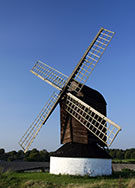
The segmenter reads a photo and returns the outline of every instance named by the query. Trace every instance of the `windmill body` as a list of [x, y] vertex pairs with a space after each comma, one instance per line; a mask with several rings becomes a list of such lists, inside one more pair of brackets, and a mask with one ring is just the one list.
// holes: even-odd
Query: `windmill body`
[[[65, 101], [64, 99], [60, 101], [60, 108], [61, 130], [61, 144], [65, 144], [64, 145], [54, 152], [51, 157], [51, 161], [50, 172], [54, 174], [59, 174], [59, 173], [63, 174], [82, 175], [88, 175], [92, 176], [101, 175], [109, 175], [112, 173], [111, 164], [111, 158], [102, 147], [106, 145], [94, 135], [79, 122], [66, 111], [65, 109], [66, 99]], [[101, 113], [106, 116], [106, 102], [102, 95], [99, 92], [84, 85], [81, 91], [76, 96], [81, 100], [100, 112]], [[104, 128], [104, 132], [106, 133], [106, 128]], [[105, 139], [106, 141], [106, 136]]]
[[109, 155], [105, 152], [104, 148], [111, 145], [113, 141], [121, 129], [118, 125], [106, 117], [106, 102], [102, 95], [99, 92], [88, 87], [85, 84], [87, 80], [103, 54], [111, 40], [114, 34], [114, 32], [101, 28], [92, 42], [87, 49], [70, 76], [68, 77], [62, 73], [44, 63], [40, 61], [37, 62], [32, 69], [31, 72], [60, 91], [59, 94], [55, 93], [52, 95], [39, 114], [21, 139], [19, 143], [25, 153], [29, 148], [42, 127], [46, 122], [49, 117], [57, 105], [60, 104], [61, 133], [61, 143], [65, 144], [55, 152], [52, 154], [50, 161], [50, 173], [57, 174], [84, 175], [88, 174], [89, 176], [106, 175], [110, 175], [112, 171], [111, 164], [111, 160]]
[[[61, 135], [61, 144], [70, 143], [75, 143], [90, 144], [94, 142], [98, 143], [103, 146], [105, 145], [104, 143], [99, 140], [99, 139], [83, 126], [82, 127], [80, 122], [79, 122], [74, 118], [65, 110], [66, 100], [64, 100], [64, 99], [60, 101], [60, 109]], [[106, 116], [106, 102], [102, 95], [97, 91], [84, 85], [82, 89], [76, 96], [78, 98], [92, 107], [101, 113]], [[104, 133], [106, 130], [105, 128]]]

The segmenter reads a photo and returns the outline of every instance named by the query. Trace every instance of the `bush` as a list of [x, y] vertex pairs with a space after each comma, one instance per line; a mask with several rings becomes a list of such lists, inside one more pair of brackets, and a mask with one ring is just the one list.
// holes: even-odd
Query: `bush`
[[127, 168], [125, 168], [121, 170], [123, 171], [121, 172], [135, 172], [132, 170]]
[[130, 159], [131, 157], [131, 153], [133, 153], [129, 150], [127, 150], [124, 155], [125, 160], [126, 159]]
[[4, 159], [5, 151], [3, 148], [1, 149], [0, 150], [0, 160], [3, 160]]
[[135, 159], [135, 150], [132, 154], [131, 152], [131, 159]]
[[118, 150], [116, 153], [116, 158], [119, 159], [123, 159], [123, 154], [121, 150]]

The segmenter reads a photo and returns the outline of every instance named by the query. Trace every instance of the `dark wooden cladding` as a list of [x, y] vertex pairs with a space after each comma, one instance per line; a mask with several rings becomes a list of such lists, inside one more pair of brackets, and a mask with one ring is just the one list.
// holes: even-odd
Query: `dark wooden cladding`
[[[64, 99], [60, 101], [60, 111], [61, 129], [61, 144], [70, 143], [75, 143], [90, 144], [94, 142], [96, 142], [100, 144], [100, 145], [104, 145], [96, 136], [89, 131], [83, 126], [75, 119], [64, 110], [65, 101]], [[95, 109], [100, 112], [104, 115], [106, 116], [106, 102], [102, 95], [97, 91], [86, 86], [84, 86], [80, 93], [78, 93], [77, 97], [86, 103], [91, 106]], [[103, 131], [106, 132], [106, 129]], [[106, 136], [105, 139], [106, 141]]]

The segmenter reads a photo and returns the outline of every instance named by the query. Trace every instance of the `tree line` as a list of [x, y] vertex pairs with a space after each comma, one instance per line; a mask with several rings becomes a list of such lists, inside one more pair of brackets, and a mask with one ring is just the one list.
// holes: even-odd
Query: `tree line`
[[[19, 152], [13, 151], [7, 152], [6, 153], [4, 149], [0, 149], [0, 160], [9, 161], [32, 161], [45, 162], [49, 162], [50, 158], [50, 155], [54, 152], [49, 152], [46, 150], [45, 149], [40, 151], [36, 149], [34, 149], [30, 150], [25, 153], [21, 150], [17, 151]], [[107, 153], [113, 158], [111, 159], [120, 159], [118, 160], [127, 159], [135, 159], [135, 148], [130, 148], [132, 149], [121, 150], [123, 149], [106, 149]]]
[[135, 148], [131, 148], [129, 149], [124, 150], [120, 149], [109, 149], [107, 150], [108, 154], [113, 158], [111, 159], [121, 159], [119, 160], [124, 159], [135, 159]]
[[48, 162], [50, 159], [50, 154], [52, 153], [50, 153], [46, 150], [45, 149], [40, 151], [36, 149], [34, 149], [30, 150], [25, 153], [21, 150], [17, 151], [19, 152], [13, 151], [7, 152], [6, 153], [4, 149], [0, 149], [0, 160], [9, 161], [33, 161]]

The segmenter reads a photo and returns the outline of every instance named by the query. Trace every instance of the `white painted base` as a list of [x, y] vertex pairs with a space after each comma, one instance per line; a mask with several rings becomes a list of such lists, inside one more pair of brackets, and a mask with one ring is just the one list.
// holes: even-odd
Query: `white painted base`
[[112, 160], [110, 159], [106, 159], [88, 158], [77, 158], [59, 157], [51, 157], [50, 160], [50, 173], [53, 174], [62, 174], [75, 175], [79, 175], [83, 176], [85, 175], [94, 176], [111, 175], [112, 173]]

